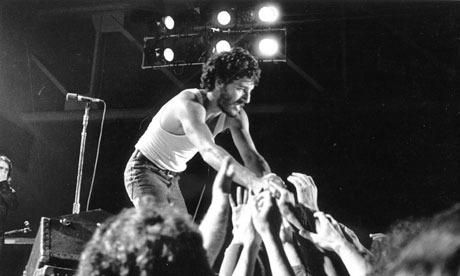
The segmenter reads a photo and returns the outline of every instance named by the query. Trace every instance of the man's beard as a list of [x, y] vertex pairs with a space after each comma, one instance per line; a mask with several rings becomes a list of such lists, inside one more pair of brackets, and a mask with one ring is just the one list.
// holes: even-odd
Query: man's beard
[[231, 107], [234, 106], [235, 106], [236, 109], [236, 105], [232, 104], [226, 93], [226, 91], [224, 91], [220, 96], [217, 103], [219, 108], [220, 108], [223, 113], [230, 117], [237, 117], [237, 115], [239, 114], [239, 110], [235, 115], [235, 112], [231, 112], [233, 111]]

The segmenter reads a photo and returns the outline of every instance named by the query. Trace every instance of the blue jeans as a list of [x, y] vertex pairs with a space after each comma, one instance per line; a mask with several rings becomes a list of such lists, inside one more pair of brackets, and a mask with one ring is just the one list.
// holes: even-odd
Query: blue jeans
[[135, 150], [128, 162], [124, 174], [125, 187], [129, 197], [135, 206], [138, 207], [137, 204], [140, 198], [145, 195], [152, 195], [160, 206], [164, 204], [169, 204], [181, 211], [188, 213], [186, 205], [178, 183], [180, 178], [178, 173], [169, 172], [159, 168], [144, 156], [139, 150]]

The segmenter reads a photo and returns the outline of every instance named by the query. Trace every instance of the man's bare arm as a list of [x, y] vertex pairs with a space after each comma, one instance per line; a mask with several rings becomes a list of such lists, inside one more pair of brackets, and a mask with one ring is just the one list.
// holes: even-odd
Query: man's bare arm
[[269, 179], [261, 179], [253, 172], [239, 163], [224, 149], [216, 144], [208, 127], [205, 122], [205, 110], [201, 104], [188, 100], [183, 100], [177, 108], [177, 115], [181, 123], [185, 133], [189, 139], [198, 149], [204, 161], [216, 170], [219, 170], [222, 162], [226, 157], [230, 157], [234, 166], [234, 181], [245, 187], [258, 189]]
[[261, 154], [257, 150], [250, 134], [249, 127], [249, 120], [245, 111], [242, 109], [239, 117], [235, 118], [228, 118], [230, 128], [233, 140], [244, 162], [245, 166], [255, 173], [259, 176], [265, 175], [271, 172], [271, 170], [268, 164]]

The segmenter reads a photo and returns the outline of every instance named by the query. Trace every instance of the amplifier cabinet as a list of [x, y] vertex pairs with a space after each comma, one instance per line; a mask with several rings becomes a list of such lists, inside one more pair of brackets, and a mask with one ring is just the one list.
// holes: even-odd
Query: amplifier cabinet
[[66, 215], [55, 218], [42, 217], [40, 223], [40, 227], [35, 238], [29, 258], [23, 274], [23, 276], [38, 276], [39, 271], [46, 266], [50, 268], [55, 267], [70, 269], [72, 270], [77, 268], [80, 257], [85, 245], [91, 238], [98, 225], [106, 220], [111, 214], [101, 210], [96, 210], [78, 214]]

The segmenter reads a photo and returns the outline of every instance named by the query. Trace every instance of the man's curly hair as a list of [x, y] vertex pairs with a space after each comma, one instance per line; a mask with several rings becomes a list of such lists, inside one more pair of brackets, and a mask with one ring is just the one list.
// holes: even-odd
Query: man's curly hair
[[168, 276], [193, 275], [213, 275], [202, 243], [202, 238], [198, 230], [189, 217], [169, 207], [158, 208], [154, 206], [153, 197], [144, 197], [141, 202], [139, 209], [127, 209], [107, 221], [100, 227], [96, 231], [82, 254], [77, 276], [137, 276], [160, 275]]
[[226, 52], [222, 52], [211, 57], [209, 59], [203, 67], [201, 78], [201, 88], [205, 89], [209, 91], [214, 90], [215, 82], [219, 78], [225, 85], [235, 80], [245, 77], [252, 79], [257, 86], [259, 80], [261, 71], [259, 67], [258, 62], [248, 51], [236, 46], [230, 51]]

